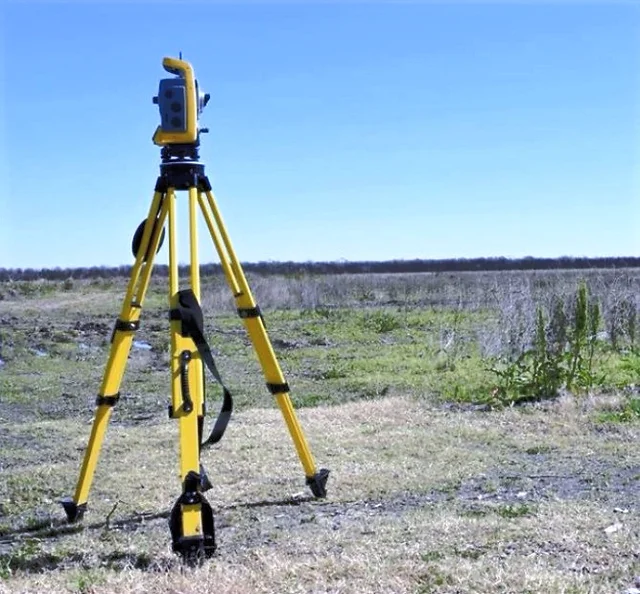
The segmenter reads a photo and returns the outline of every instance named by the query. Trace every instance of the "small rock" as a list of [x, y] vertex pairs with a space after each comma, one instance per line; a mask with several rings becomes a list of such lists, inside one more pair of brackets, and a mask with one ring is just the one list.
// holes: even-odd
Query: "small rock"
[[616, 523], [611, 525], [604, 529], [604, 533], [611, 534], [619, 530], [624, 526], [620, 523]]
[[147, 342], [143, 341], [134, 340], [132, 344], [133, 347], [138, 349], [145, 350], [152, 350], [152, 346]]
[[527, 492], [525, 491], [521, 491], [516, 494], [516, 498], [521, 499], [525, 498], [527, 496]]
[[640, 594], [640, 589], [638, 588], [633, 587], [624, 591], [623, 594]]

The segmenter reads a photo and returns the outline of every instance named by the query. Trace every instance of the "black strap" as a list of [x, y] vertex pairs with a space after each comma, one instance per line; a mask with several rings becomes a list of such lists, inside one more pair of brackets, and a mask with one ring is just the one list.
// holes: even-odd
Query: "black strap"
[[211, 350], [203, 334], [203, 316], [201, 308], [192, 290], [186, 289], [178, 292], [178, 308], [170, 310], [170, 320], [182, 320], [182, 335], [192, 338], [202, 359], [211, 373], [223, 389], [223, 401], [220, 413], [208, 438], [200, 444], [202, 448], [215, 444], [222, 438], [228, 424], [233, 408], [233, 402], [231, 394], [224, 384], [216, 366]]

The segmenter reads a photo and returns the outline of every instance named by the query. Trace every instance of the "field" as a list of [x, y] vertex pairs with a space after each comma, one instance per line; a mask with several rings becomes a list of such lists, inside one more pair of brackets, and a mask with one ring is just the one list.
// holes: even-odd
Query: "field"
[[[468, 593], [623, 594], [640, 584], [640, 500], [640, 318], [640, 270], [463, 273], [248, 276], [277, 355], [292, 390], [292, 399], [318, 465], [331, 469], [326, 500], [314, 500], [305, 489], [303, 471], [221, 276], [203, 278], [204, 325], [223, 377], [237, 404], [225, 438], [202, 457], [214, 486], [206, 495], [214, 509], [218, 547], [215, 557], [198, 569], [185, 569], [171, 551], [167, 516], [179, 493], [176, 421], [169, 418], [167, 279], [154, 277], [89, 498], [89, 509], [81, 525], [68, 525], [58, 499], [73, 493], [90, 428], [113, 328], [127, 279], [0, 281], [0, 592], [181, 592]], [[208, 409], [215, 415], [220, 391], [209, 382]]]

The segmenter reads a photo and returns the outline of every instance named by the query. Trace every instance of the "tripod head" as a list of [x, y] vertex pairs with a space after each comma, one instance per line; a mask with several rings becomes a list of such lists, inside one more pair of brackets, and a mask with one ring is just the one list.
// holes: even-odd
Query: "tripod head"
[[159, 106], [161, 125], [157, 127], [152, 139], [155, 145], [166, 147], [173, 145], [190, 145], [197, 144], [199, 139], [199, 133], [209, 131], [198, 127], [198, 118], [211, 97], [208, 93], [201, 93], [191, 65], [186, 61], [166, 56], [163, 60], [163, 66], [166, 71], [176, 76], [160, 80], [158, 95], [153, 98], [153, 103]]

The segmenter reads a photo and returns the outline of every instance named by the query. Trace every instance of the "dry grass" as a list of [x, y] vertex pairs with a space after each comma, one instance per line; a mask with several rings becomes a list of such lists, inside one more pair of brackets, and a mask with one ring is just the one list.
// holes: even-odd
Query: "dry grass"
[[[622, 590], [639, 570], [638, 494], [630, 489], [620, 500], [602, 488], [597, 472], [608, 473], [605, 482], [626, 468], [640, 474], [640, 456], [631, 445], [639, 440], [638, 425], [629, 425], [614, 431], [598, 431], [589, 424], [589, 414], [600, 402], [568, 398], [551, 405], [487, 414], [447, 410], [399, 396], [382, 400], [300, 410], [299, 415], [319, 463], [332, 469], [327, 501], [289, 500], [301, 490], [302, 472], [277, 409], [249, 410], [236, 415], [220, 447], [204, 456], [215, 487], [207, 495], [216, 512], [219, 552], [202, 569], [185, 570], [170, 552], [166, 513], [178, 494], [176, 427], [170, 420], [146, 426], [111, 426], [82, 531], [67, 533], [64, 527], [6, 534], [3, 545], [11, 547], [13, 556], [5, 556], [5, 579], [0, 582], [0, 592], [191, 592], [196, 590], [220, 592], [460, 593], [475, 592], [613, 593]], [[71, 489], [89, 426], [82, 422], [40, 422], [39, 431], [62, 431], [70, 440], [56, 443], [55, 465], [43, 459], [23, 471], [24, 485], [45, 483], [47, 492]], [[55, 502], [23, 501], [25, 520], [36, 509], [41, 519], [63, 517]], [[557, 477], [542, 491], [530, 459], [547, 456], [541, 471]], [[590, 476], [593, 493], [570, 482], [582, 474]], [[509, 476], [529, 480], [529, 490], [510, 489]], [[107, 528], [105, 521], [116, 501], [120, 501]], [[620, 523], [611, 534], [604, 529]]]

